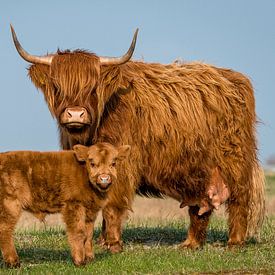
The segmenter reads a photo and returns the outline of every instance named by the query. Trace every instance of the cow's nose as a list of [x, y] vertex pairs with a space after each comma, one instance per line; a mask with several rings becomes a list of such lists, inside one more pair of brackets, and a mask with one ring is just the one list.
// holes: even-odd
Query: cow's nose
[[78, 129], [83, 127], [84, 126], [92, 123], [92, 113], [93, 111], [91, 109], [91, 115], [86, 109], [86, 108], [79, 106], [74, 106], [72, 107], [68, 107], [61, 113], [60, 118], [60, 124], [64, 125], [68, 128], [76, 128]]
[[65, 114], [70, 121], [81, 122], [84, 120], [86, 120], [88, 116], [87, 112], [85, 108], [77, 107], [79, 108], [68, 108], [65, 110]]

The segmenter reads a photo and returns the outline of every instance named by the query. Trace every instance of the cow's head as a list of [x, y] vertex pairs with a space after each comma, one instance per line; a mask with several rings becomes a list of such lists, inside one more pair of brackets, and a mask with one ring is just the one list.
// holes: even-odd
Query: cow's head
[[116, 147], [108, 143], [97, 143], [89, 147], [81, 145], [74, 145], [73, 148], [76, 157], [79, 162], [85, 162], [90, 182], [93, 186], [101, 192], [106, 192], [117, 177], [117, 167], [116, 169], [117, 162], [121, 161], [127, 157], [130, 151], [130, 146], [128, 145], [120, 146]]
[[57, 53], [44, 56], [35, 56], [28, 53], [24, 50], [18, 40], [14, 30], [11, 25], [12, 36], [15, 46], [18, 52], [23, 59], [32, 64], [29, 68], [29, 75], [36, 87], [42, 90], [46, 101], [53, 116], [57, 119], [61, 133], [67, 133], [75, 138], [76, 142], [83, 144], [90, 144], [84, 141], [82, 137], [87, 137], [96, 127], [99, 123], [102, 107], [102, 100], [107, 100], [111, 96], [104, 94], [109, 88], [114, 94], [117, 90], [128, 89], [129, 83], [123, 83], [120, 87], [112, 84], [112, 76], [108, 76], [102, 79], [102, 71], [109, 66], [121, 65], [129, 61], [134, 51], [138, 29], [135, 33], [130, 47], [126, 54], [118, 58], [108, 57], [100, 57], [92, 53], [82, 50], [68, 51], [57, 51]]

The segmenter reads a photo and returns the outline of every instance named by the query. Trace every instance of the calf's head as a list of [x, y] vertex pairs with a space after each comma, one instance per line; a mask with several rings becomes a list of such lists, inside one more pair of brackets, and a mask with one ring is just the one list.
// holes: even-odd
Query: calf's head
[[85, 162], [89, 178], [90, 183], [97, 189], [101, 192], [106, 192], [112, 184], [116, 180], [117, 176], [117, 170], [116, 166], [118, 162], [126, 158], [129, 154], [131, 146], [127, 145], [116, 147], [108, 143], [97, 143], [97, 144], [87, 147], [79, 144], [74, 146], [73, 149], [76, 157], [79, 162]]
[[[87, 145], [91, 139], [90, 135], [94, 130], [100, 120], [100, 116], [102, 111], [102, 107], [114, 92], [130, 88], [128, 83], [118, 84], [122, 87], [112, 84], [112, 77], [106, 77], [104, 81], [102, 79], [102, 71], [108, 66], [115, 68], [116, 65], [120, 65], [129, 61], [134, 51], [138, 30], [136, 31], [129, 49], [122, 57], [101, 57], [87, 51], [80, 50], [70, 51], [58, 51], [55, 53], [42, 56], [31, 55], [23, 49], [17, 38], [14, 30], [11, 25], [12, 36], [15, 46], [19, 54], [23, 59], [32, 64], [29, 69], [29, 76], [36, 87], [42, 90], [46, 101], [53, 116], [57, 119], [61, 133], [61, 135], [65, 134], [71, 137], [79, 143]], [[67, 149], [62, 140], [61, 141], [63, 148]], [[106, 91], [105, 87], [109, 87], [110, 91]]]

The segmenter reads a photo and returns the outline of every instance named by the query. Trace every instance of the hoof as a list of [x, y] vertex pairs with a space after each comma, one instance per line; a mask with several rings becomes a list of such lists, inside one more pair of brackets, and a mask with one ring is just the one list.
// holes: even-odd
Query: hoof
[[101, 236], [97, 239], [96, 244], [97, 244], [101, 247], [105, 247], [106, 245], [106, 239]]
[[182, 249], [199, 249], [202, 245], [196, 241], [191, 241], [187, 239], [182, 243], [181, 243], [179, 247]]
[[229, 240], [227, 244], [228, 246], [228, 248], [232, 249], [236, 248], [243, 247], [245, 243], [244, 241], [239, 241]]
[[8, 268], [19, 268], [20, 266], [21, 265], [19, 260], [15, 260], [17, 261], [9, 262], [5, 262], [5, 266]]
[[121, 253], [123, 250], [123, 248], [121, 244], [117, 243], [115, 244], [109, 244], [107, 247], [108, 250], [113, 254]]
[[95, 257], [93, 256], [89, 256], [87, 257], [86, 255], [85, 260], [86, 265], [87, 264], [93, 261]]
[[78, 261], [80, 260], [73, 260], [74, 265], [77, 267], [85, 266], [86, 265], [86, 261], [84, 260]]

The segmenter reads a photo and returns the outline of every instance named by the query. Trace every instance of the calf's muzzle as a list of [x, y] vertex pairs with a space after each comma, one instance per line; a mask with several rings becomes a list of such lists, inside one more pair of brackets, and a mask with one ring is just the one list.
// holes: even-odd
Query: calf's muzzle
[[96, 183], [98, 187], [102, 190], [107, 190], [110, 186], [112, 183], [111, 176], [107, 174], [101, 174], [97, 177], [97, 181]]

